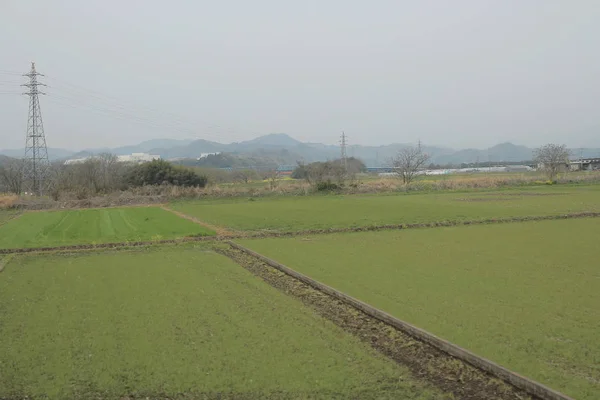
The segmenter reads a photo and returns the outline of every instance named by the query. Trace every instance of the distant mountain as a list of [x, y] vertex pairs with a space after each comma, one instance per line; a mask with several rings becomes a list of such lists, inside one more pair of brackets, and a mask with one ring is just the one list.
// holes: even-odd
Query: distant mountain
[[0, 168], [3, 165], [12, 161], [15, 160], [14, 158], [3, 155], [0, 155]]
[[[299, 161], [306, 162], [332, 160], [340, 157], [340, 146], [317, 143], [307, 143], [299, 141], [283, 133], [272, 133], [251, 140], [226, 144], [201, 139], [197, 140], [153, 139], [138, 144], [113, 148], [104, 148], [88, 149], [78, 152], [52, 148], [48, 149], [50, 160], [57, 160], [71, 158], [83, 158], [92, 155], [106, 152], [118, 155], [123, 155], [140, 152], [160, 155], [163, 159], [198, 159], [202, 154], [219, 152], [234, 154], [242, 158], [262, 159], [270, 163], [275, 162], [293, 164]], [[423, 150], [431, 156], [431, 162], [442, 165], [484, 162], [513, 162], [530, 161], [533, 157], [533, 149], [510, 143], [502, 143], [486, 149], [465, 149], [457, 150], [445, 147], [423, 145]], [[369, 166], [381, 166], [388, 165], [390, 159], [401, 149], [413, 144], [394, 143], [389, 145], [375, 146], [349, 145], [346, 154], [359, 158]], [[572, 149], [573, 157], [600, 157], [600, 149]], [[21, 159], [24, 150], [17, 150], [0, 150], [0, 154]]]
[[[56, 160], [65, 159], [72, 156], [75, 152], [58, 148], [48, 148], [48, 156], [51, 161]], [[7, 149], [3, 150], [0, 150], [0, 155], [3, 155], [15, 158], [23, 158], [24, 154], [24, 149]]]
[[523, 146], [515, 145], [511, 143], [502, 143], [484, 150], [478, 149], [467, 149], [456, 151], [450, 154], [441, 155], [433, 158], [436, 164], [450, 164], [471, 163], [493, 161], [500, 162], [504, 161], [511, 162], [528, 161], [533, 159], [533, 149]]
[[271, 147], [291, 147], [299, 145], [303, 143], [293, 138], [286, 134], [280, 133], [274, 133], [272, 134], [268, 134], [251, 140], [238, 143], [234, 143], [230, 146], [242, 146], [245, 148], [250, 148], [266, 146]]

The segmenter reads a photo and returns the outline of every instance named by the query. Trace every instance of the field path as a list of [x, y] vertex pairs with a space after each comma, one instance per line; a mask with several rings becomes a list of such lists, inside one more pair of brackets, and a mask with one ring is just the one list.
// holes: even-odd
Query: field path
[[0, 221], [0, 226], [1, 226], [9, 222], [18, 218], [22, 215], [23, 215], [23, 212], [18, 212], [13, 215], [9, 216], [7, 219]]
[[244, 236], [243, 232], [229, 230], [223, 227], [213, 225], [200, 220], [196, 218], [175, 210], [174, 210], [164, 205], [160, 207], [164, 210], [174, 214], [180, 217], [215, 231], [217, 234], [217, 236], [224, 237], [237, 237]]

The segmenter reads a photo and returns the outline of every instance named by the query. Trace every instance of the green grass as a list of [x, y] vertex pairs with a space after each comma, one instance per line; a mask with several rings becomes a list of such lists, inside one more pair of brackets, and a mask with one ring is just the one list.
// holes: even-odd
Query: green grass
[[0, 398], [115, 398], [128, 395], [172, 398], [178, 394], [187, 398], [229, 398], [237, 394], [241, 398], [377, 398], [428, 399], [441, 398], [436, 392], [412, 381], [407, 370], [388, 360], [295, 300], [281, 293], [228, 259], [198, 245], [147, 249], [142, 252], [116, 252], [63, 256], [15, 257], [0, 276]]
[[14, 220], [0, 226], [0, 248], [46, 247], [67, 245], [133, 241], [145, 241], [163, 239], [170, 239], [193, 235], [213, 235], [214, 233], [206, 228], [161, 209], [152, 207], [140, 207], [138, 208], [124, 208], [37, 212], [26, 213]]
[[300, 238], [239, 240], [243, 244], [296, 270], [477, 353], [578, 399], [600, 399], [600, 263], [599, 258], [600, 218], [588, 219], [549, 221], [414, 230], [340, 234]]
[[593, 211], [600, 211], [600, 185], [576, 187], [558, 186], [483, 192], [379, 195], [321, 196], [266, 198], [211, 201], [175, 202], [172, 208], [210, 223], [240, 230], [271, 230], [286, 231], [348, 227], [389, 224], [412, 223], [452, 220], [467, 220], [514, 216], [547, 215], [576, 212]]
[[0, 210], [0, 225], [6, 222], [12, 218], [18, 213], [17, 211], [7, 210]]

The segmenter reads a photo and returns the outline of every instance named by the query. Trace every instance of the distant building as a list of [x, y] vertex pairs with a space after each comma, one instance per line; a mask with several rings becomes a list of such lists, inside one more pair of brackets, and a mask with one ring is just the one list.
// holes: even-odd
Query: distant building
[[[117, 162], [128, 163], [141, 163], [161, 159], [160, 155], [155, 155], [144, 153], [133, 153], [129, 155], [123, 155], [117, 156]], [[63, 165], [81, 164], [85, 162], [96, 158], [96, 156], [89, 156], [89, 157], [66, 160]]]
[[208, 157], [210, 155], [217, 155], [222, 153], [220, 152], [213, 152], [209, 153], [201, 153], [199, 157], [198, 156], [197, 160], [201, 160], [200, 159]]
[[133, 153], [130, 155], [122, 155], [117, 157], [117, 162], [132, 163], [140, 163], [152, 161], [161, 159], [160, 155], [155, 155], [144, 153]]
[[587, 171], [600, 170], [600, 158], [587, 158], [585, 159], [581, 159], [570, 161], [569, 166], [570, 171]]

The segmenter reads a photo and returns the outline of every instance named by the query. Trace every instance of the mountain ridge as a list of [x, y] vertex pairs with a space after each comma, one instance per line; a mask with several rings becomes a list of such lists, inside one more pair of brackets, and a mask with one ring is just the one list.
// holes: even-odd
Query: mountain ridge
[[[83, 158], [95, 154], [109, 152], [118, 155], [124, 155], [138, 152], [156, 154], [166, 159], [199, 158], [202, 154], [219, 152], [260, 156], [274, 156], [290, 163], [303, 162], [324, 161], [340, 157], [340, 146], [318, 143], [302, 142], [284, 133], [272, 133], [245, 141], [226, 144], [202, 139], [151, 139], [138, 144], [111, 148], [86, 149], [78, 152], [55, 148], [48, 148], [49, 157], [53, 160]], [[431, 162], [440, 165], [485, 162], [510, 162], [531, 161], [534, 149], [508, 142], [504, 142], [486, 149], [453, 149], [448, 147], [423, 145], [423, 150], [431, 155]], [[411, 145], [403, 143], [393, 143], [386, 145], [369, 146], [359, 145], [348, 145], [347, 154], [361, 159], [369, 166], [384, 166], [401, 149]], [[577, 149], [576, 156], [591, 157], [600, 157], [600, 148]], [[1, 155], [20, 158], [24, 151], [19, 149], [0, 150]]]

